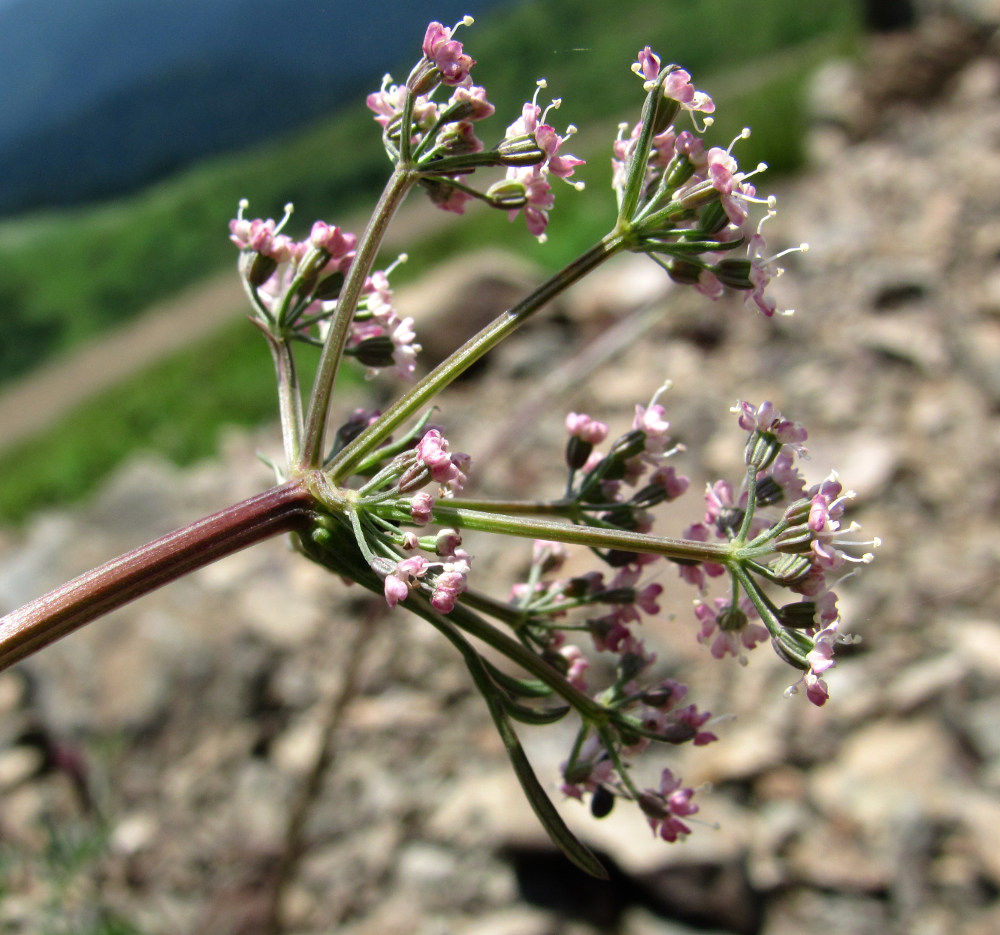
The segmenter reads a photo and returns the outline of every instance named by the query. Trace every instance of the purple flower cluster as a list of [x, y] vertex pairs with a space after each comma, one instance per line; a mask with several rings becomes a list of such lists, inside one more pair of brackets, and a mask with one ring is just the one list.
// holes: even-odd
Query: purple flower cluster
[[[240, 271], [259, 320], [266, 330], [316, 345], [323, 342], [331, 319], [337, 314], [340, 290], [355, 256], [356, 236], [319, 220], [314, 223], [307, 238], [298, 242], [282, 232], [291, 214], [291, 205], [279, 224], [272, 219], [245, 219], [243, 214], [248, 202], [241, 201], [237, 217], [230, 221], [230, 238], [241, 250]], [[416, 341], [413, 318], [400, 316], [391, 303], [390, 270], [376, 271], [366, 278], [362, 296], [351, 323], [346, 352], [366, 365], [369, 377], [383, 369], [392, 368], [400, 377], [412, 379], [420, 346]]]
[[[805, 688], [809, 700], [820, 706], [828, 699], [828, 686], [821, 676], [834, 664], [833, 652], [840, 628], [834, 574], [847, 563], [871, 561], [870, 551], [855, 559], [858, 547], [878, 544], [877, 540], [862, 542], [855, 537], [856, 524], [844, 529], [840, 520], [852, 494], [844, 492], [835, 475], [808, 488], [794, 460], [804, 453], [805, 428], [785, 418], [767, 401], [756, 407], [742, 400], [734, 409], [739, 426], [748, 433], [746, 452], [748, 476], [738, 494], [725, 479], [707, 485], [705, 517], [685, 531], [686, 538], [702, 542], [713, 538], [746, 545], [745, 567], [756, 575], [803, 596], [803, 600], [778, 609], [753, 576], [739, 578], [746, 595], [734, 603], [733, 598], [698, 599], [694, 613], [702, 625], [699, 637], [717, 659], [730, 654], [745, 663], [744, 650], [751, 650], [769, 635], [779, 655], [805, 672], [790, 692]], [[679, 568], [681, 577], [704, 594], [709, 580], [727, 572], [723, 565], [707, 562]]]
[[[462, 536], [456, 529], [446, 528], [420, 535], [404, 526], [423, 528], [432, 522], [436, 498], [451, 498], [464, 487], [471, 461], [467, 454], [450, 451], [450, 446], [439, 429], [423, 426], [404, 441], [404, 450], [395, 456], [357, 491], [355, 506], [364, 541], [358, 544], [368, 557], [370, 566], [383, 580], [383, 593], [391, 609], [417, 589], [427, 592], [432, 607], [443, 613], [451, 612], [459, 595], [465, 591], [472, 558], [462, 547]], [[423, 489], [429, 484], [437, 485], [435, 493]]]
[[[769, 317], [779, 311], [775, 302], [764, 290], [781, 271], [774, 263], [780, 256], [769, 256], [762, 232], [763, 221], [774, 214], [774, 198], [759, 198], [750, 178], [767, 167], [761, 163], [751, 172], [742, 172], [730, 148], [706, 147], [699, 134], [712, 123], [708, 116], [700, 126], [693, 118], [695, 114], [712, 114], [716, 108], [710, 97], [692, 86], [689, 73], [675, 65], [661, 66], [660, 58], [647, 46], [633, 65], [649, 95], [642, 120], [630, 129], [624, 124], [613, 147], [613, 183], [621, 210], [626, 212], [636, 240], [629, 248], [653, 256], [677, 282], [690, 285], [706, 296], [718, 300], [728, 288], [744, 291], [747, 305]], [[677, 129], [673, 121], [683, 111], [691, 117], [692, 129]], [[755, 225], [751, 220], [751, 205], [767, 205], [764, 217]], [[731, 259], [732, 251], [746, 245], [746, 259]], [[750, 135], [746, 129], [736, 140]]]
[[[546, 121], [548, 110], [543, 112], [536, 99], [524, 105], [521, 116], [509, 126], [503, 140], [489, 153], [476, 133], [476, 124], [494, 114], [494, 106], [488, 101], [485, 89], [472, 83], [470, 71], [475, 63], [453, 37], [455, 29], [434, 22], [428, 27], [423, 45], [424, 56], [401, 86], [393, 83], [390, 75], [385, 76], [380, 90], [369, 95], [366, 103], [383, 129], [383, 140], [389, 156], [396, 164], [407, 151], [433, 203], [444, 210], [461, 214], [470, 200], [477, 199], [507, 212], [512, 220], [522, 211], [529, 231], [543, 240], [554, 198], [548, 176], [569, 179], [583, 160], [559, 151], [574, 128], [561, 135]], [[482, 166], [507, 166], [506, 177], [481, 193], [468, 185], [469, 175]], [[440, 105], [432, 97], [441, 84], [453, 89], [450, 98]], [[463, 25], [471, 25], [471, 17], [464, 18]]]

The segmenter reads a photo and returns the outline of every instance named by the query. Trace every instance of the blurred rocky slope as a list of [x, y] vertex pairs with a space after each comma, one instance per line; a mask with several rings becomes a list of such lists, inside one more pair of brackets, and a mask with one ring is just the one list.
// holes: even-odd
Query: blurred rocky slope
[[[115, 916], [145, 932], [261, 932], [296, 790], [312, 767], [359, 628], [366, 634], [356, 693], [336, 737], [334, 761], [306, 824], [307, 850], [285, 894], [285, 918], [293, 932], [408, 933], [680, 935], [691, 931], [796, 935], [821, 923], [827, 935], [986, 935], [1000, 930], [1000, 625], [1000, 70], [995, 47], [983, 43], [937, 81], [936, 94], [878, 96], [871, 70], [836, 77], [851, 108], [827, 115], [811, 172], [783, 186], [769, 239], [776, 249], [809, 240], [811, 252], [790, 258], [778, 292], [795, 316], [762, 321], [736, 303], [715, 305], [668, 286], [662, 274], [642, 257], [613, 263], [442, 400], [442, 417], [456, 446], [470, 452], [482, 493], [553, 493], [560, 487], [562, 415], [584, 410], [621, 430], [666, 377], [674, 382], [665, 400], [695, 492], [672, 506], [665, 525], [680, 529], [701, 513], [696, 489], [708, 478], [738, 476], [742, 442], [726, 410], [737, 398], [768, 399], [808, 426], [815, 479], [834, 467], [857, 494], [855, 518], [884, 541], [875, 564], [842, 586], [845, 623], [864, 640], [841, 655], [824, 710], [781, 695], [794, 673], [759, 649], [746, 669], [714, 662], [696, 642], [688, 590], [661, 571], [673, 605], [645, 634], [669, 672], [691, 685], [693, 700], [720, 716], [718, 744], [669, 756], [688, 784], [712, 784], [699, 795], [704, 822], [682, 846], [659, 844], [626, 808], [597, 823], [572, 802], [563, 809], [575, 829], [617, 867], [612, 884], [580, 883], [548, 846], [509, 771], [501, 746], [460, 662], [428, 626], [350, 589], [273, 542], [225, 560], [98, 622], [0, 677], [0, 931], [97, 931]], [[253, 452], [276, 454], [276, 432], [227, 438], [219, 462], [181, 472], [150, 457], [127, 465], [90, 505], [40, 517], [24, 531], [0, 536], [0, 603], [6, 610], [102, 560], [263, 487], [269, 481]], [[474, 257], [399, 302], [410, 314], [459, 314], [489, 261]], [[524, 568], [527, 547], [470, 539], [480, 584], [501, 594]], [[522, 732], [540, 776], [553, 790], [568, 736], [559, 726]], [[941, 30], [909, 38], [915, 64]], [[489, 275], [506, 282], [524, 275], [501, 264]]]

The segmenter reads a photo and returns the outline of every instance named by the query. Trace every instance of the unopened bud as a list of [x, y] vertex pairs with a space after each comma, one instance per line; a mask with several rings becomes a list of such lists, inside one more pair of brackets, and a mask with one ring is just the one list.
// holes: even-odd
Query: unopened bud
[[734, 289], [747, 290], [754, 286], [750, 278], [750, 274], [752, 267], [751, 261], [747, 259], [738, 259], [732, 258], [723, 260], [712, 269], [722, 283]]
[[278, 264], [276, 260], [262, 253], [252, 253], [252, 259], [246, 264], [247, 272], [246, 277], [251, 286], [258, 287], [264, 284], [271, 276], [277, 268]]
[[784, 490], [773, 477], [767, 476], [758, 481], [755, 494], [755, 499], [757, 506], [762, 507], [773, 505], [781, 501], [784, 497]]
[[394, 362], [392, 355], [395, 346], [389, 336], [382, 335], [362, 340], [359, 344], [345, 352], [352, 355], [365, 366], [382, 368], [392, 366]]
[[498, 145], [497, 151], [501, 165], [515, 167], [522, 167], [536, 165], [545, 160], [545, 152], [539, 146], [534, 135], [527, 134], [505, 139]]
[[657, 79], [656, 87], [651, 91], [643, 115], [643, 121], [649, 121], [652, 125], [653, 136], [659, 135], [672, 124], [680, 109], [680, 103], [673, 98], [665, 96], [662, 88], [670, 74], [679, 69], [679, 65], [671, 65], [662, 69]]
[[813, 647], [812, 641], [793, 630], [781, 630], [777, 637], [772, 638], [772, 646], [777, 655], [784, 661], [794, 667], [803, 671], [808, 671], [811, 667], [806, 657]]
[[603, 557], [607, 564], [613, 568], [622, 568], [636, 561], [638, 554], [634, 552], [615, 549], [606, 552]]
[[490, 186], [485, 193], [487, 198], [492, 206], [505, 210], [514, 210], [523, 207], [527, 202], [527, 192], [524, 184], [515, 179], [503, 179]]
[[778, 616], [783, 626], [793, 629], [808, 629], [817, 627], [816, 612], [816, 602], [805, 600], [784, 605], [780, 608]]
[[725, 533], [729, 531], [735, 532], [741, 527], [745, 516], [745, 511], [736, 507], [726, 507], [721, 509], [715, 523], [717, 529], [721, 532]]
[[597, 598], [599, 603], [608, 604], [630, 604], [635, 603], [636, 593], [634, 588], [624, 587], [604, 590]]
[[641, 697], [642, 703], [650, 707], [659, 709], [667, 707], [674, 699], [677, 691], [669, 685], [662, 685], [654, 689], [644, 692]]
[[767, 567], [769, 572], [778, 583], [785, 585], [795, 584], [808, 575], [812, 569], [812, 563], [805, 555], [797, 554], [784, 554]]
[[699, 283], [699, 277], [702, 271], [702, 266], [693, 262], [687, 260], [674, 258], [668, 262], [666, 268], [671, 279], [680, 284], [685, 285], [693, 285]]
[[772, 464], [782, 447], [782, 443], [774, 434], [756, 429], [749, 435], [745, 449], [745, 463], [754, 468], [756, 472], [763, 471]]
[[717, 623], [720, 630], [730, 632], [743, 630], [747, 624], [748, 620], [747, 614], [738, 607], [730, 606], [718, 615], [717, 619]]
[[645, 432], [639, 429], [633, 429], [620, 437], [615, 441], [608, 456], [610, 460], [625, 461], [644, 451], [647, 437]]
[[572, 434], [568, 439], [565, 454], [566, 463], [571, 470], [577, 470], [581, 468], [585, 465], [593, 450], [593, 443], [584, 440]]
[[344, 274], [338, 271], [320, 280], [313, 292], [313, 299], [321, 301], [328, 301], [338, 299], [345, 280]]
[[606, 817], [611, 813], [615, 803], [615, 795], [603, 785], [597, 787], [592, 794], [590, 809], [593, 817], [599, 819]]
[[716, 201], [707, 205], [698, 213], [698, 229], [708, 235], [715, 234], [722, 230], [729, 225], [730, 221], [721, 202]]

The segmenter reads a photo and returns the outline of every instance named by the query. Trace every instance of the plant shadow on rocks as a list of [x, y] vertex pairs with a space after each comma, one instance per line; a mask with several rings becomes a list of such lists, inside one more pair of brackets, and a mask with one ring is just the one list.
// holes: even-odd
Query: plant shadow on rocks
[[762, 930], [763, 898], [750, 884], [744, 867], [737, 863], [704, 863], [670, 867], [647, 874], [628, 874], [607, 853], [594, 852], [609, 873], [608, 881], [594, 880], [572, 865], [555, 849], [528, 846], [506, 845], [498, 855], [514, 869], [520, 894], [524, 901], [550, 911], [561, 919], [584, 921], [608, 933], [621, 932], [625, 915], [630, 909], [641, 908], [663, 919], [699, 929], [731, 932], [735, 935], [757, 935]]

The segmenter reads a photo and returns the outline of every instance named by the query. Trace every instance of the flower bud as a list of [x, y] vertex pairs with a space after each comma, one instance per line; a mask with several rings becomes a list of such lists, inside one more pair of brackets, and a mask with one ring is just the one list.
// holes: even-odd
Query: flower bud
[[767, 568], [777, 582], [783, 585], [791, 585], [800, 581], [810, 573], [812, 566], [810, 559], [800, 554], [783, 554]]
[[764, 507], [773, 505], [781, 501], [784, 497], [784, 490], [773, 477], [767, 476], [759, 480], [756, 487], [755, 497], [755, 501], [758, 507]]
[[671, 279], [680, 284], [685, 285], [694, 285], [698, 283], [702, 269], [701, 265], [687, 260], [675, 258], [667, 262], [666, 269]]
[[[692, 177], [695, 171], [695, 166], [687, 156], [675, 156], [665, 171], [663, 185], [668, 191], [673, 191], [679, 188]], [[704, 225], [699, 225], [700, 229], [705, 230]]]
[[748, 466], [752, 466], [757, 472], [763, 471], [772, 464], [782, 447], [782, 443], [774, 434], [757, 429], [751, 432], [748, 438], [745, 449], [745, 462]]
[[411, 89], [414, 95], [427, 95], [441, 83], [442, 74], [433, 61], [424, 58], [413, 68], [406, 81], [407, 87]]
[[633, 495], [630, 501], [630, 505], [637, 509], [648, 509], [661, 503], [668, 499], [669, 495], [667, 488], [660, 484], [649, 484]]
[[684, 210], [697, 210], [705, 208], [719, 201], [720, 193], [711, 180], [697, 184], [683, 193], [677, 202]]
[[547, 649], [542, 652], [542, 659], [558, 672], [564, 676], [568, 673], [570, 666], [570, 661], [560, 653], [551, 649]]
[[536, 165], [544, 161], [546, 153], [538, 144], [533, 134], [526, 134], [505, 139], [498, 145], [497, 150], [500, 163], [505, 166], [522, 167]]
[[594, 444], [572, 434], [568, 439], [565, 454], [566, 463], [570, 470], [577, 470], [581, 468], [585, 465], [593, 450]]
[[391, 338], [387, 334], [362, 340], [359, 344], [345, 352], [352, 355], [365, 366], [382, 368], [392, 366], [394, 362], [392, 354], [395, 347]]
[[252, 286], [258, 287], [264, 284], [276, 270], [278, 265], [276, 260], [262, 253], [257, 252], [249, 255], [251, 259], [245, 263], [247, 281]]
[[638, 554], [634, 552], [615, 549], [610, 549], [603, 557], [606, 563], [613, 568], [622, 568], [636, 561]]
[[515, 210], [524, 206], [527, 202], [527, 191], [523, 183], [515, 179], [504, 179], [495, 183], [488, 188], [485, 194], [491, 205], [504, 210]]
[[635, 514], [633, 509], [626, 503], [619, 508], [606, 512], [601, 516], [601, 520], [611, 526], [619, 529], [630, 530], [636, 529], [637, 525]]
[[748, 621], [747, 614], [738, 607], [732, 605], [728, 607], [717, 616], [717, 625], [721, 631], [740, 631], [744, 629]]
[[720, 532], [735, 531], [739, 530], [743, 522], [745, 515], [745, 511], [736, 507], [724, 507], [720, 511], [715, 523], [716, 527]]
[[716, 234], [729, 225], [730, 220], [721, 202], [717, 201], [705, 206], [698, 214], [698, 229], [707, 235]]
[[652, 127], [652, 136], [657, 136], [663, 132], [672, 124], [680, 109], [680, 103], [672, 97], [667, 97], [664, 92], [664, 85], [671, 74], [680, 68], [676, 65], [672, 65], [662, 69], [657, 79], [655, 88], [651, 91], [643, 115], [643, 122], [648, 120]]
[[783, 626], [793, 629], [808, 629], [817, 627], [816, 610], [816, 601], [803, 600], [785, 605], [780, 608], [778, 616]]
[[781, 659], [792, 666], [803, 671], [808, 671], [811, 667], [806, 657], [813, 647], [812, 641], [795, 631], [782, 629], [776, 637], [772, 637], [772, 648]]
[[606, 817], [611, 813], [615, 803], [615, 795], [609, 790], [605, 786], [601, 785], [596, 788], [592, 795], [590, 808], [593, 817], [599, 819]]
[[625, 587], [609, 589], [603, 591], [597, 598], [597, 602], [605, 604], [631, 604], [635, 602], [636, 596], [635, 588]]
[[644, 671], [649, 664], [649, 658], [638, 653], [626, 652], [618, 659], [618, 678], [623, 682], [630, 682]]
[[658, 709], [665, 708], [675, 700], [677, 693], [676, 689], [672, 685], [664, 684], [645, 692], [641, 696], [642, 703], [650, 707]]
[[750, 278], [752, 267], [751, 261], [747, 259], [726, 258], [716, 265], [713, 270], [720, 281], [731, 288], [743, 290], [753, 289], [754, 285]]
[[610, 460], [623, 462], [644, 451], [647, 437], [645, 432], [640, 429], [633, 429], [623, 435], [615, 441], [608, 456]]
[[321, 301], [328, 301], [338, 299], [345, 280], [344, 274], [338, 271], [320, 280], [313, 292], [313, 299]]

